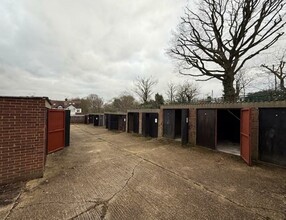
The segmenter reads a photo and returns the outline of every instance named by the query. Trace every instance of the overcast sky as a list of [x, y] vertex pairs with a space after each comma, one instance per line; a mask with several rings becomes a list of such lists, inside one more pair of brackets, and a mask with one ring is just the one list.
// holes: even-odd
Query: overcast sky
[[[165, 95], [168, 80], [179, 83], [188, 78], [179, 75], [175, 70], [174, 65], [165, 52], [170, 45], [171, 33], [176, 27], [187, 3], [186, 0], [125, 0], [119, 1], [107, 0], [22, 0], [16, 1], [0, 0], [0, 95], [39, 96], [47, 96], [51, 99], [60, 99], [76, 97], [84, 97], [94, 92], [107, 101], [125, 91], [130, 92], [137, 76], [154, 77], [159, 81], [154, 91]], [[202, 94], [211, 94], [212, 89], [215, 96], [221, 95], [222, 88], [220, 82], [212, 81], [207, 84], [200, 84]]]

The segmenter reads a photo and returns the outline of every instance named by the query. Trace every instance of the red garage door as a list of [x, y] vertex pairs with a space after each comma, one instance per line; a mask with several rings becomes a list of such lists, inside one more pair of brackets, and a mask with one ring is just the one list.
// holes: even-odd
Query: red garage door
[[241, 156], [245, 162], [249, 165], [251, 165], [251, 147], [250, 136], [251, 128], [250, 130], [251, 116], [251, 110], [249, 109], [242, 109], [241, 112], [241, 119], [240, 138], [241, 136], [240, 140]]
[[65, 111], [63, 110], [48, 109], [48, 153], [51, 153], [64, 148], [65, 144]]

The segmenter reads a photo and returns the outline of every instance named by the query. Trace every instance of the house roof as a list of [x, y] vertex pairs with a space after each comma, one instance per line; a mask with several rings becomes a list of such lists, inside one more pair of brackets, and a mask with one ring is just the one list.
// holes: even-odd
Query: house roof
[[65, 101], [57, 100], [51, 100], [52, 104], [53, 109], [54, 108], [58, 108], [59, 106], [63, 106], [61, 107], [66, 108], [72, 105], [73, 106], [76, 108], [81, 108], [81, 101], [79, 100], [72, 100], [74, 101], [69, 100]]

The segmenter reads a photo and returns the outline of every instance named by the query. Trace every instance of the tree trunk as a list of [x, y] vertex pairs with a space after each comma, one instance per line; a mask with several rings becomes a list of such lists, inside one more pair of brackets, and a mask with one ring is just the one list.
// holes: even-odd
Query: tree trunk
[[280, 80], [280, 89], [285, 92], [286, 90], [284, 83], [284, 79], [282, 77]]
[[224, 101], [228, 101], [231, 102], [236, 101], [237, 95], [235, 89], [233, 85], [234, 81], [234, 74], [232, 73], [228, 73], [225, 77], [223, 81], [222, 80], [223, 85], [224, 99]]

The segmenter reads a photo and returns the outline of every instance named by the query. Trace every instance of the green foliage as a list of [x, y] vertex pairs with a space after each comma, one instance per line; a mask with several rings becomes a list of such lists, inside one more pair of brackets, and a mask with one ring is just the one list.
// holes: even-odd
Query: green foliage
[[107, 112], [125, 112], [129, 109], [133, 109], [138, 107], [138, 104], [133, 96], [129, 95], [121, 95], [121, 96], [114, 98], [112, 102], [109, 104], [105, 104], [104, 109]]
[[277, 101], [286, 100], [286, 92], [285, 92], [281, 90], [276, 90], [270, 89], [268, 90], [264, 90], [252, 93], [248, 93], [247, 98], [246, 96], [245, 101], [251, 102], [260, 101]]
[[160, 108], [161, 105], [164, 105], [164, 100], [163, 96], [158, 93], [156, 93], [155, 96], [155, 100], [151, 100], [144, 103], [140, 105], [141, 108], [150, 109]]

